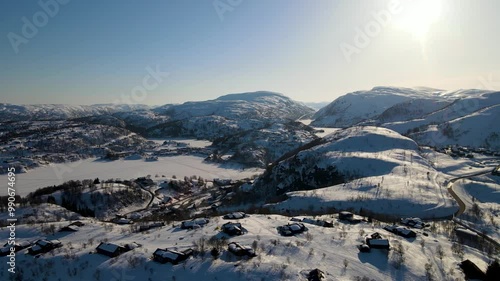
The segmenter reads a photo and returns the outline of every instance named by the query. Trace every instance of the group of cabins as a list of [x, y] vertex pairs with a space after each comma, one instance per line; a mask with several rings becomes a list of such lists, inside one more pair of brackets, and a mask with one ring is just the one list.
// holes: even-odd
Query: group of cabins
[[62, 247], [62, 243], [58, 240], [50, 240], [40, 239], [35, 242], [32, 246], [28, 248], [28, 253], [35, 256], [36, 255], [45, 253], [49, 252], [54, 249], [61, 247]]
[[291, 221], [308, 223], [311, 224], [319, 226], [331, 228], [333, 227], [333, 223], [332, 221], [328, 221], [316, 219], [304, 218], [292, 218]]
[[12, 247], [14, 250], [14, 252], [17, 252], [24, 249], [29, 247], [30, 245], [31, 247], [31, 243], [27, 241], [24, 241], [20, 242], [16, 242], [12, 245], [9, 245], [9, 243], [5, 243], [3, 247], [3, 248], [0, 249], [0, 256], [6, 256], [10, 253], [12, 252], [11, 249]]

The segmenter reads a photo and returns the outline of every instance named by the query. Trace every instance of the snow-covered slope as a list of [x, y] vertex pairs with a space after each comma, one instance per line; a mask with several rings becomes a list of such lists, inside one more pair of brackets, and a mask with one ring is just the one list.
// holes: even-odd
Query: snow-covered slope
[[250, 130], [237, 134], [228, 136], [214, 141], [213, 146], [217, 148], [220, 158], [230, 156], [230, 161], [236, 161], [240, 163], [252, 166], [265, 167], [270, 163], [276, 160], [284, 154], [312, 141], [317, 138], [311, 128], [299, 122], [291, 122], [284, 124], [278, 123], [265, 128], [254, 130]]
[[433, 146], [444, 146], [457, 144], [461, 146], [480, 147], [487, 147], [494, 150], [500, 150], [500, 118], [500, 103], [474, 112], [465, 116], [454, 119], [453, 120], [435, 125], [428, 126], [425, 130], [420, 132], [410, 133], [409, 136], [420, 143]]
[[498, 149], [498, 141], [496, 136], [500, 134], [500, 128], [494, 125], [500, 113], [500, 92], [473, 89], [449, 91], [421, 88], [376, 87], [369, 91], [360, 91], [344, 95], [316, 113], [312, 125], [322, 127], [346, 127], [356, 125], [374, 125], [384, 127], [415, 138], [419, 143], [439, 146], [453, 144], [476, 146], [483, 146], [494, 149]]
[[345, 127], [352, 126], [360, 122], [372, 119], [378, 116], [397, 104], [407, 102], [414, 99], [421, 99], [425, 98], [439, 100], [447, 100], [441, 95], [442, 91], [440, 90], [425, 88], [414, 88], [380, 87], [376, 87], [367, 91], [359, 91], [347, 94], [338, 98], [327, 106], [319, 110], [313, 117], [312, 125], [319, 127]]
[[[245, 234], [222, 241], [221, 227], [226, 221], [214, 216], [206, 226], [193, 230], [184, 230], [179, 227], [179, 222], [144, 232], [134, 232], [131, 226], [124, 226], [92, 220], [80, 220], [85, 224], [75, 232], [57, 232], [51, 235], [49, 226], [37, 224], [16, 226], [17, 241], [33, 241], [40, 238], [59, 239], [63, 246], [36, 258], [21, 251], [16, 254], [16, 275], [8, 273], [9, 264], [3, 261], [0, 266], [0, 278], [7, 281], [9, 276], [20, 276], [17, 280], [170, 280], [182, 281], [199, 280], [239, 281], [280, 280], [300, 281], [307, 280], [307, 274], [316, 267], [324, 272], [327, 280], [388, 280], [409, 281], [424, 280], [426, 275], [425, 264], [429, 264], [431, 277], [435, 280], [445, 280], [450, 277], [463, 279], [464, 275], [456, 264], [462, 260], [452, 253], [450, 240], [442, 234], [432, 233], [412, 239], [406, 239], [387, 232], [379, 225], [364, 222], [354, 225], [338, 222], [336, 217], [326, 216], [317, 218], [334, 222], [334, 227], [330, 228], [307, 224], [308, 231], [289, 237], [279, 236], [276, 227], [290, 223], [290, 218], [276, 215], [252, 215], [239, 221], [246, 230]], [[182, 251], [193, 247], [196, 255], [177, 265], [157, 263], [151, 259], [153, 252], [158, 248]], [[360, 253], [357, 248], [365, 236], [377, 231], [391, 242], [392, 251], [374, 249], [369, 253]], [[120, 245], [136, 242], [142, 246], [112, 258], [96, 253], [96, 247], [104, 241]], [[238, 257], [226, 251], [228, 242], [237, 242], [245, 246], [254, 246], [257, 256], [253, 258]], [[482, 268], [486, 267], [489, 260], [484, 254], [465, 246], [465, 258], [472, 260]], [[216, 241], [221, 245], [221, 254], [216, 260], [209, 254]], [[66, 221], [52, 224], [56, 230], [70, 223]], [[7, 228], [2, 228], [0, 234], [5, 239], [9, 234]], [[436, 255], [440, 247], [444, 252], [442, 261]], [[401, 250], [404, 258], [402, 264], [398, 254]]]
[[309, 204], [318, 205], [320, 201], [329, 206], [347, 206], [358, 209], [362, 207], [378, 213], [408, 215], [417, 215], [429, 217], [451, 215], [457, 208], [442, 185], [444, 177], [433, 168], [426, 159], [421, 156], [418, 146], [414, 141], [391, 130], [378, 127], [352, 127], [326, 136], [323, 143], [300, 152], [280, 162], [255, 181], [256, 190], [265, 194], [281, 194], [289, 191], [315, 189], [307, 192], [300, 191], [289, 195], [293, 198], [280, 204], [279, 207], [290, 209], [307, 209]]

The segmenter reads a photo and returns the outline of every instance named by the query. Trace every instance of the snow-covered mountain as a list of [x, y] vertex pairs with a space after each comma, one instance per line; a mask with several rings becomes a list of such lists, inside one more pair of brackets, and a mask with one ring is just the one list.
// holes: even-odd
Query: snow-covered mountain
[[2, 122], [13, 121], [36, 120], [50, 120], [67, 119], [98, 115], [115, 113], [115, 112], [136, 110], [141, 109], [148, 109], [149, 106], [137, 104], [107, 104], [85, 105], [44, 104], [28, 105], [19, 105], [0, 103], [0, 118]]
[[185, 136], [210, 139], [215, 139], [223, 136], [230, 135], [247, 130], [263, 128], [273, 123], [282, 122], [287, 122], [303, 117], [309, 117], [313, 114], [314, 110], [281, 94], [272, 92], [260, 91], [250, 93], [230, 94], [220, 97], [214, 100], [195, 102], [188, 102], [178, 105], [166, 105], [153, 109], [156, 113], [167, 116], [170, 118], [169, 123], [160, 124], [148, 130], [148, 134], [152, 136]]
[[[497, 121], [500, 113], [500, 92], [473, 89], [453, 91], [448, 91], [426, 88], [376, 87], [368, 91], [360, 91], [347, 94], [337, 99], [314, 115], [312, 125], [320, 127], [347, 127], [357, 125], [372, 125], [385, 127], [415, 138], [421, 144], [441, 146], [453, 144], [476, 146], [482, 146], [499, 150], [500, 144], [496, 137], [500, 132], [497, 126], [492, 125]], [[482, 133], [475, 134], [475, 129]]]
[[158, 107], [153, 111], [170, 116], [175, 120], [180, 120], [194, 117], [209, 116], [214, 115], [223, 117], [227, 119], [239, 119], [243, 118], [256, 119], [290, 119], [294, 120], [303, 116], [311, 115], [314, 110], [281, 94], [272, 92], [262, 91], [254, 92], [225, 95], [213, 100], [194, 102], [188, 102], [178, 105], [169, 105]]

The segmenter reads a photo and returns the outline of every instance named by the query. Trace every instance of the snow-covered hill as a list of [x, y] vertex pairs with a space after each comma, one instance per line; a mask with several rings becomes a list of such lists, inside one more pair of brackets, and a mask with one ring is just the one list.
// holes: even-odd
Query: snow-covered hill
[[[314, 115], [314, 120], [311, 124], [318, 127], [347, 127], [355, 125], [374, 125], [388, 128], [398, 132], [415, 138], [419, 143], [440, 146], [453, 144], [488, 147], [494, 149], [499, 149], [499, 144], [495, 137], [500, 134], [500, 128], [494, 125], [500, 113], [500, 92], [473, 89], [453, 91], [448, 91], [425, 88], [376, 87], [368, 91], [360, 91], [347, 94], [337, 99]], [[481, 133], [475, 134], [476, 130]]]
[[142, 109], [148, 109], [149, 106], [137, 104], [108, 104], [86, 105], [75, 105], [53, 104], [21, 105], [8, 104], [4, 103], [0, 103], [0, 118], [2, 122], [13, 121], [36, 120], [49, 120], [66, 119], [105, 114], [109, 114], [122, 111], [128, 111]]
[[443, 91], [434, 89], [424, 88], [414, 88], [380, 87], [376, 87], [367, 91], [359, 91], [347, 94], [338, 98], [327, 106], [319, 110], [313, 117], [312, 125], [319, 127], [347, 127], [352, 126], [360, 122], [373, 119], [382, 114], [387, 110], [396, 105], [402, 103], [415, 99], [429, 99], [445, 101], [447, 98], [441, 94]]
[[154, 137], [165, 136], [175, 136], [194, 137], [214, 140], [220, 137], [232, 135], [247, 130], [258, 129], [266, 127], [273, 123], [282, 122], [286, 122], [303, 117], [311, 116], [314, 110], [281, 94], [272, 92], [261, 91], [252, 93], [231, 94], [222, 96], [214, 100], [195, 102], [188, 102], [178, 105], [168, 105], [155, 108], [153, 112], [170, 117], [168, 122], [149, 128], [147, 134]]
[[307, 210], [309, 204], [325, 207], [349, 207], [357, 209], [361, 207], [377, 213], [407, 215], [416, 215], [426, 217], [451, 215], [458, 209], [441, 183], [445, 180], [420, 153], [418, 145], [412, 140], [388, 129], [377, 127], [352, 127], [329, 135], [323, 139], [323, 143], [302, 151], [278, 163], [257, 180], [254, 184], [256, 191], [266, 194], [279, 194], [296, 190], [314, 190], [310, 191], [300, 191], [289, 194], [290, 200], [280, 203], [277, 207], [295, 210]]
[[188, 102], [178, 105], [168, 105], [160, 107], [154, 109], [154, 111], [170, 116], [175, 120], [180, 120], [195, 117], [216, 115], [229, 119], [240, 119], [244, 118], [253, 119], [289, 119], [294, 120], [304, 116], [311, 115], [314, 110], [281, 94], [272, 92], [262, 91], [255, 92], [234, 94], [225, 95], [213, 100], [197, 102]]
[[230, 157], [229, 160], [252, 166], [265, 167], [270, 163], [276, 160], [283, 155], [317, 138], [314, 134], [313, 129], [299, 122], [291, 122], [283, 124], [281, 123], [271, 125], [265, 128], [254, 130], [248, 130], [241, 133], [214, 140], [213, 146], [217, 148], [219, 155], [213, 158], [223, 158]]

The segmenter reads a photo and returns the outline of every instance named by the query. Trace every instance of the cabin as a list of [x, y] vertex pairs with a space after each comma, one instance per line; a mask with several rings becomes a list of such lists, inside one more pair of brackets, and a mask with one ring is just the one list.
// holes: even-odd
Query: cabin
[[325, 279], [325, 275], [324, 272], [316, 268], [316, 269], [313, 270], [309, 272], [308, 277], [307, 275], [307, 280], [310, 281], [320, 281]]
[[388, 239], [368, 239], [367, 238], [366, 243], [370, 248], [379, 249], [385, 249], [389, 250], [390, 248], [390, 244]]
[[371, 248], [378, 249], [385, 249], [389, 250], [390, 248], [390, 244], [388, 239], [384, 239], [378, 232], [375, 232], [365, 239], [365, 243]]
[[157, 228], [165, 226], [165, 223], [161, 222], [154, 222], [156, 223], [151, 223], [143, 225], [140, 226], [139, 229], [140, 232], [146, 231], [155, 228]]
[[127, 251], [125, 247], [111, 243], [103, 242], [101, 242], [96, 249], [97, 253], [111, 257], [115, 257]]
[[62, 247], [62, 243], [58, 240], [38, 240], [28, 249], [28, 253], [31, 255], [36, 255], [49, 252], [50, 251], [56, 248]]
[[400, 236], [407, 238], [412, 238], [416, 237], [416, 232], [413, 231], [405, 227], [393, 225], [386, 225], [383, 229], [393, 233]]
[[243, 212], [232, 212], [234, 213], [227, 214], [223, 216], [223, 219], [241, 219], [247, 217], [247, 215]]
[[237, 256], [245, 256], [252, 257], [256, 256], [255, 252], [254, 251], [251, 247], [247, 246], [244, 246], [236, 242], [232, 242], [228, 244], [228, 251], [232, 253]]
[[471, 261], [467, 259], [459, 264], [460, 267], [464, 273], [467, 280], [475, 279], [476, 280], [486, 280], [486, 274], [475, 264]]
[[241, 223], [235, 223], [229, 222], [222, 225], [222, 232], [223, 232], [231, 236], [240, 235], [244, 234], [243, 233], [243, 229]]
[[339, 211], [339, 220], [349, 220], [353, 219], [354, 216], [353, 213], [345, 211], [341, 211], [340, 213]]
[[129, 219], [125, 218], [121, 217], [123, 218], [118, 218], [114, 220], [115, 223], [123, 225], [128, 224], [133, 224], [133, 221]]
[[425, 227], [426, 225], [420, 218], [414, 217], [416, 218], [401, 218], [401, 224], [411, 227], [421, 229]]
[[187, 259], [193, 254], [193, 250], [192, 249], [188, 249], [183, 251], [179, 251], [167, 249], [163, 249], [157, 248], [153, 254], [153, 260], [160, 263], [164, 264], [169, 262], [175, 265]]
[[333, 222], [329, 221], [321, 220], [316, 220], [308, 218], [304, 218], [300, 221], [307, 223], [316, 225], [324, 227], [333, 227]]
[[277, 227], [278, 232], [283, 236], [290, 236], [301, 233], [307, 230], [303, 223], [296, 222], [294, 223], [285, 225]]
[[209, 220], [205, 218], [198, 218], [190, 221], [185, 221], [181, 223], [181, 228], [184, 229], [191, 229], [203, 227], [205, 225], [209, 223]]
[[342, 211], [340, 212], [339, 213], [339, 220], [343, 221], [347, 221], [351, 223], [358, 223], [362, 221], [362, 220], [360, 217], [356, 216], [352, 213], [347, 211]]
[[9, 245], [9, 243], [4, 244], [4, 247], [0, 249], [0, 256], [6, 256], [11, 253], [11, 248], [14, 248], [14, 252], [17, 252], [24, 249], [29, 247], [31, 244], [31, 243], [27, 241], [22, 241], [24, 242], [17, 242], [12, 245]]
[[59, 232], [75, 232], [79, 230], [79, 227], [74, 225], [70, 225], [66, 226], [60, 229]]

